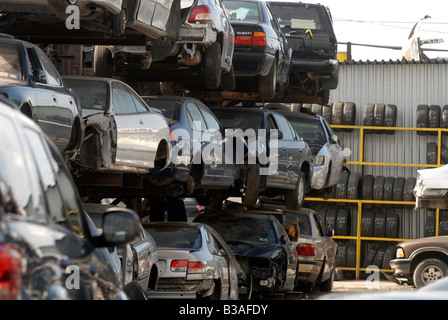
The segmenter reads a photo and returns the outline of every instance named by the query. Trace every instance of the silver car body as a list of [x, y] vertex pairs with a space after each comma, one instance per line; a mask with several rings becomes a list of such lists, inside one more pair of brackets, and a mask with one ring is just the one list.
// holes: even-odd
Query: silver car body
[[413, 190], [416, 200], [415, 209], [426, 208], [433, 208], [448, 209], [448, 165], [437, 168], [423, 169], [417, 170], [416, 184]]
[[328, 280], [333, 274], [335, 267], [335, 263], [337, 248], [337, 243], [330, 237], [319, 215], [313, 209], [301, 208], [298, 212], [284, 210], [285, 223], [298, 219], [300, 231], [298, 241], [292, 241], [295, 248], [310, 245], [314, 246], [314, 255], [299, 255], [299, 270], [297, 278], [298, 283], [306, 283], [314, 285], [322, 271], [320, 282]]
[[[185, 239], [176, 236], [177, 244], [164, 247], [159, 243], [157, 247], [159, 262], [159, 281], [157, 290], [149, 292], [148, 298], [181, 299], [195, 299], [199, 296], [204, 297], [214, 296], [214, 290], [219, 287], [218, 298], [224, 300], [230, 299], [233, 300], [238, 300], [238, 277], [239, 267], [231, 250], [226, 243], [224, 239], [213, 229], [207, 225], [190, 222], [153, 222], [143, 224], [144, 228], [152, 234], [157, 243], [158, 237], [154, 230], [161, 227], [167, 227], [181, 229], [192, 228], [196, 229], [200, 232], [195, 240], [197, 247], [193, 249], [193, 244], [189, 243], [185, 243]], [[172, 261], [176, 260], [187, 260], [190, 262], [201, 262], [203, 266], [201, 272], [191, 273], [186, 270], [180, 271], [174, 271], [171, 269]]]
[[[73, 91], [77, 92], [80, 98], [84, 116], [85, 129], [90, 132], [86, 136], [85, 146], [89, 145], [90, 134], [99, 135], [98, 155], [93, 158], [81, 150], [80, 160], [81, 166], [88, 167], [96, 171], [107, 171], [139, 173], [146, 173], [155, 166], [158, 159], [162, 159], [158, 167], [165, 168], [170, 162], [171, 155], [170, 132], [168, 125], [164, 117], [158, 110], [149, 108], [136, 92], [126, 84], [116, 79], [92, 77], [68, 76], [63, 78], [68, 87], [72, 87]], [[107, 85], [107, 92], [106, 97], [100, 92], [95, 91], [93, 85], [101, 83]], [[139, 106], [139, 111], [129, 109], [133, 103]], [[129, 104], [119, 102], [130, 101]], [[100, 98], [95, 97], [96, 93]]]
[[[150, 234], [141, 226], [140, 235], [133, 241], [125, 245], [114, 248], [114, 255], [120, 258], [120, 277], [123, 287], [134, 281], [138, 284], [143, 293], [147, 294], [147, 291], [155, 288], [158, 281], [159, 267], [156, 243]], [[84, 203], [84, 208], [88, 213], [97, 228], [101, 225], [101, 221], [104, 210], [114, 206], [94, 203]]]

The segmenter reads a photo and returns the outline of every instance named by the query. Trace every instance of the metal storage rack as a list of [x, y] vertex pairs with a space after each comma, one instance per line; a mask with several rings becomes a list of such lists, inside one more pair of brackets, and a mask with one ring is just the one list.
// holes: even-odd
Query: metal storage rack
[[[402, 127], [368, 126], [344, 125], [331, 125], [332, 128], [349, 129], [359, 130], [360, 138], [359, 157], [359, 161], [348, 161], [347, 164], [366, 166], [400, 166], [433, 168], [442, 166], [441, 159], [442, 132], [448, 133], [448, 129], [442, 128], [424, 128]], [[370, 162], [365, 160], [364, 152], [365, 130], [385, 130], [408, 131], [437, 131], [438, 148], [437, 153], [437, 164], [419, 164], [397, 163]], [[353, 203], [357, 205], [357, 209], [356, 236], [332, 236], [336, 240], [356, 240], [356, 267], [335, 267], [338, 269], [350, 271], [355, 271], [355, 277], [359, 281], [361, 271], [366, 271], [366, 268], [361, 268], [361, 242], [366, 240], [377, 241], [400, 242], [413, 239], [393, 238], [367, 237], [361, 235], [361, 222], [364, 204], [387, 204], [400, 205], [415, 206], [415, 201], [393, 201], [371, 200], [364, 200], [360, 199], [356, 200], [348, 199], [328, 199], [308, 197], [304, 201]], [[435, 230], [435, 236], [439, 235], [439, 223], [440, 213], [438, 208], [436, 209]], [[392, 272], [392, 269], [378, 269], [383, 272]]]

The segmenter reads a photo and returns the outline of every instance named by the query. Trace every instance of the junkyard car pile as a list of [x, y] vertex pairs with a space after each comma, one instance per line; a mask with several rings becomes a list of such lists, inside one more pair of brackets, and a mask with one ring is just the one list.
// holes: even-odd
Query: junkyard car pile
[[[249, 77], [257, 76], [256, 90], [261, 97], [272, 98], [289, 83], [292, 51], [270, 5], [262, 0], [189, 1], [67, 1], [79, 7], [82, 28], [124, 40], [130, 35], [145, 35], [143, 46], [96, 46], [94, 64], [96, 76], [61, 76], [47, 54], [35, 44], [0, 34], [0, 224], [0, 276], [0, 299], [152, 299], [167, 298], [252, 299], [282, 292], [292, 292], [303, 285], [331, 290], [337, 246], [316, 212], [302, 208], [306, 194], [312, 189], [328, 188], [336, 183], [342, 169], [343, 153], [337, 137], [321, 116], [296, 117], [297, 113], [257, 108], [229, 107], [216, 109], [191, 96], [175, 96], [179, 90], [215, 89], [232, 90]], [[29, 28], [40, 22], [60, 28], [67, 16], [64, 1], [37, 1], [0, 1], [0, 22], [4, 25], [20, 23]], [[172, 95], [140, 96], [130, 83], [111, 77], [119, 75], [135, 79], [143, 75], [160, 81], [160, 91]], [[195, 213], [194, 222], [187, 217], [183, 197], [195, 198], [205, 209]], [[289, 211], [263, 207], [258, 200], [262, 195], [278, 198]], [[242, 198], [243, 210], [225, 210], [229, 196]], [[91, 178], [87, 187], [79, 188], [79, 178]], [[327, 88], [321, 83], [315, 89]]]

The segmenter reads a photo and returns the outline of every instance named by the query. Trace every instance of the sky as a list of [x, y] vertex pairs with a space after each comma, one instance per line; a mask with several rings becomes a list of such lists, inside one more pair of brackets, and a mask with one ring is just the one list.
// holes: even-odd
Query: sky
[[[320, 3], [330, 8], [333, 19], [333, 26], [339, 43], [351, 42], [361, 44], [402, 47], [406, 42], [413, 25], [420, 19], [426, 15], [431, 17], [422, 23], [419, 34], [420, 40], [443, 39], [444, 43], [423, 45], [423, 48], [440, 49], [447, 50], [447, 52], [434, 52], [424, 51], [429, 58], [448, 58], [448, 0], [371, 0], [322, 0], [318, 1], [310, 0], [305, 0], [304, 3]], [[356, 45], [352, 45], [352, 60], [401, 60], [401, 54], [400, 50], [381, 49]], [[346, 52], [346, 45], [338, 43], [338, 52]]]

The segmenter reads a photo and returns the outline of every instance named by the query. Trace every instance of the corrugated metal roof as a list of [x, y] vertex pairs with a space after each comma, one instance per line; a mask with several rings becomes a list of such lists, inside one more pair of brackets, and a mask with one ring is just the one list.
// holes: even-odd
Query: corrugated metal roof
[[405, 64], [403, 65], [410, 64], [448, 64], [448, 58], [440, 58], [436, 59], [427, 59], [420, 61], [413, 60], [409, 61], [405, 60], [367, 60], [364, 61], [360, 60], [346, 60], [342, 62], [339, 63], [342, 65], [368, 65], [375, 64], [373, 65], [384, 64]]

